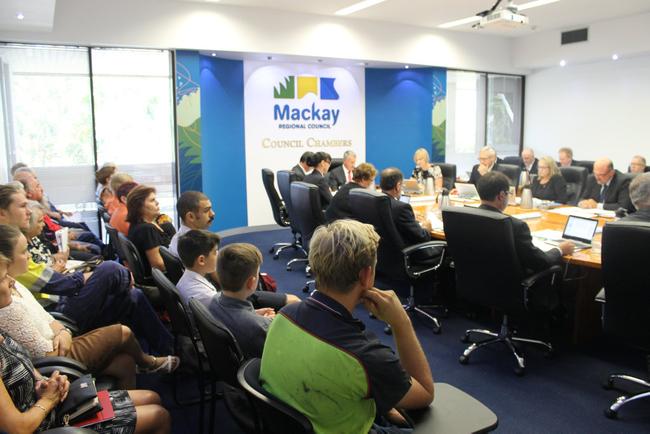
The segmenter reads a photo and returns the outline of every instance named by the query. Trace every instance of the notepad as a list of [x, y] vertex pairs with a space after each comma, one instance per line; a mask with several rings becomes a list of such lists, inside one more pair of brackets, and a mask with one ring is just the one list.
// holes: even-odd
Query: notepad
[[115, 416], [114, 410], [111, 402], [109, 392], [105, 390], [101, 390], [97, 392], [97, 397], [102, 407], [102, 410], [98, 412], [92, 417], [78, 422], [74, 424], [74, 426], [83, 427], [102, 422], [113, 419]]

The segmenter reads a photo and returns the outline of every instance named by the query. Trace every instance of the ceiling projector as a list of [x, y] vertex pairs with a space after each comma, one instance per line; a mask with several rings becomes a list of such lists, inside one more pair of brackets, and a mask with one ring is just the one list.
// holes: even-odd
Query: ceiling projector
[[488, 26], [495, 27], [514, 28], [524, 26], [529, 23], [529, 18], [525, 15], [519, 13], [518, 7], [510, 0], [507, 6], [499, 9], [495, 9], [501, 1], [497, 2], [493, 8], [478, 14], [481, 20], [472, 26], [479, 29]]

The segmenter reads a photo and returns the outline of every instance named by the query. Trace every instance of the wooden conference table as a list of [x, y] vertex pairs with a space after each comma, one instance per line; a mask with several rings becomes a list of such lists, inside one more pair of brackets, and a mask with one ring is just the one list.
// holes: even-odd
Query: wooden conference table
[[[593, 248], [576, 252], [563, 257], [565, 264], [579, 267], [578, 273], [579, 278], [575, 280], [575, 309], [573, 313], [573, 327], [571, 339], [574, 343], [586, 343], [599, 335], [601, 330], [601, 306], [594, 301], [596, 295], [602, 287], [601, 258], [600, 248]], [[504, 213], [513, 216], [535, 212], [541, 213], [541, 217], [524, 219], [532, 232], [543, 230], [551, 230], [562, 231], [569, 216], [547, 210], [535, 209], [523, 209], [518, 205], [507, 207]], [[426, 216], [426, 212], [436, 208], [432, 201], [414, 197], [411, 203], [416, 215]], [[445, 240], [444, 230], [434, 228], [431, 232], [433, 238]], [[451, 204], [455, 206], [475, 205], [479, 202], [457, 202], [452, 199]], [[599, 228], [614, 218], [595, 217], [599, 222]], [[601, 236], [600, 231], [594, 238], [595, 244], [600, 246]]]

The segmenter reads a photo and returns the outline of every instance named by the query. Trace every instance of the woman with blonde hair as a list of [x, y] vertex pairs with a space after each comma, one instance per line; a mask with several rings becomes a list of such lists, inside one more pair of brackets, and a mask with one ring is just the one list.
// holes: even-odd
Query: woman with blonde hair
[[538, 175], [533, 181], [531, 188], [532, 193], [535, 198], [552, 201], [560, 203], [567, 203], [567, 186], [566, 182], [560, 173], [559, 169], [553, 158], [546, 156], [539, 158], [538, 167]]
[[428, 151], [424, 148], [418, 148], [414, 154], [413, 158], [415, 166], [411, 176], [421, 182], [426, 182], [426, 179], [430, 177], [434, 179], [434, 185], [437, 192], [443, 189], [443, 176], [440, 167], [430, 163], [430, 159]]

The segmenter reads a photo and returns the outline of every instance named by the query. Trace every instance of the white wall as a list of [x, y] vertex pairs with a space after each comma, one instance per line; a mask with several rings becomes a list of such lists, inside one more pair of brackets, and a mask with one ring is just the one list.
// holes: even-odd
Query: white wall
[[57, 2], [53, 32], [30, 32], [0, 31], [0, 41], [94, 45], [215, 50], [249, 53], [279, 54], [385, 62], [393, 62], [509, 73], [520, 73], [524, 71], [512, 67], [511, 39], [497, 36], [429, 29], [388, 23], [222, 5], [154, 0], [67, 0]]
[[573, 147], [575, 159], [593, 160], [604, 155], [612, 158], [616, 167], [625, 172], [632, 155], [641, 154], [650, 158], [650, 55], [633, 58], [623, 58], [617, 61], [612, 60], [551, 68], [528, 75], [526, 79], [525, 124], [525, 145], [533, 148], [538, 155], [550, 155], [557, 158], [557, 149], [562, 146]]

